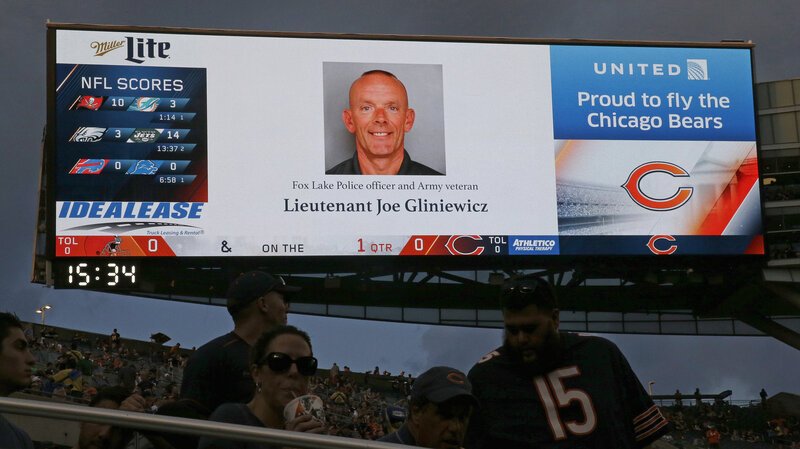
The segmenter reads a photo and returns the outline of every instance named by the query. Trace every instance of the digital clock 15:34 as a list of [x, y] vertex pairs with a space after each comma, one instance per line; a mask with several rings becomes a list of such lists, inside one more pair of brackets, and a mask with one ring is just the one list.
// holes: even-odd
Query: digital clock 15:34
[[88, 286], [95, 282], [108, 287], [115, 287], [123, 285], [127, 285], [132, 286], [136, 284], [136, 266], [132, 264], [125, 264], [113, 262], [100, 263], [96, 265], [85, 262], [81, 262], [67, 265], [67, 285]]

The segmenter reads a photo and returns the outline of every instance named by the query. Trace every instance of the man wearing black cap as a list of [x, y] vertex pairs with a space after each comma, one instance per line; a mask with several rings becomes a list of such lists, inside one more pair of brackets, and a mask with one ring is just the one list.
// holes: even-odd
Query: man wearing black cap
[[668, 432], [668, 422], [644, 389], [621, 352], [611, 341], [598, 337], [559, 332], [559, 310], [554, 290], [545, 280], [536, 278], [521, 278], [505, 284], [501, 301], [505, 329], [504, 344], [481, 359], [468, 373], [475, 394], [482, 406], [472, 419], [465, 445], [470, 449], [497, 448], [643, 448]]
[[288, 304], [284, 295], [298, 291], [299, 287], [288, 286], [280, 276], [275, 276], [259, 271], [252, 271], [241, 275], [230, 284], [227, 294], [227, 308], [234, 321], [234, 330], [203, 345], [190, 358], [184, 371], [180, 397], [196, 402], [200, 405], [199, 409], [209, 414], [218, 406], [225, 402], [246, 402], [251, 399], [255, 390], [248, 363], [249, 350], [261, 334], [276, 325], [285, 325], [287, 321]]
[[430, 369], [418, 377], [412, 386], [408, 421], [397, 432], [384, 436], [379, 441], [430, 448], [447, 449], [456, 449], [460, 448], [465, 436], [470, 417], [478, 402], [472, 394], [471, 384], [465, 375], [454, 368], [439, 366]]

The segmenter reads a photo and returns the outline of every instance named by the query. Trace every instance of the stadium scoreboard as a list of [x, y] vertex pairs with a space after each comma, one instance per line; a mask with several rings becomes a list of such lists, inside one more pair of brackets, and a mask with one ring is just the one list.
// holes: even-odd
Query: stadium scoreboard
[[[764, 254], [753, 88], [752, 45], [740, 43], [708, 44], [589, 42], [462, 38], [320, 35], [48, 24], [48, 117], [46, 138], [47, 216], [47, 257], [55, 264], [56, 286], [135, 286], [149, 261], [205, 259], [335, 260], [338, 267], [349, 268], [375, 256], [425, 266], [426, 261], [468, 258], [470, 266], [490, 266], [493, 260], [548, 260], [618, 256], [659, 260], [682, 257], [756, 257]], [[327, 175], [329, 168], [354, 155], [355, 139], [342, 122], [351, 83], [369, 69], [391, 72], [405, 85], [416, 118], [404, 141], [409, 157], [436, 169], [441, 175]]]

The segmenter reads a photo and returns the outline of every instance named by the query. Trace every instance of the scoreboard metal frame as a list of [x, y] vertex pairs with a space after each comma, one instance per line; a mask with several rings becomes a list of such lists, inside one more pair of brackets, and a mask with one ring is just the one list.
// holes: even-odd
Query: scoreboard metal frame
[[[545, 45], [576, 45], [585, 47], [743, 49], [750, 51], [751, 65], [753, 44], [744, 43], [714, 43], [589, 41], [577, 40], [417, 36], [336, 34], [242, 31], [65, 24], [50, 23], [47, 27], [47, 120], [43, 163], [46, 221], [45, 257], [52, 268], [54, 284], [57, 288], [83, 288], [99, 290], [134, 292], [147, 284], [148, 277], [164, 279], [158, 290], [169, 284], [167, 272], [172, 272], [182, 279], [201, 278], [204, 267], [229, 277], [242, 270], [256, 268], [285, 273], [331, 273], [354, 272], [389, 273], [400, 271], [455, 270], [473, 270], [477, 269], [513, 271], [523, 269], [540, 268], [558, 271], [577, 266], [615, 267], [622, 271], [642, 273], [654, 269], [683, 269], [710, 274], [719, 267], [764, 266], [765, 254], [670, 254], [666, 251], [674, 240], [669, 234], [653, 235], [649, 243], [657, 249], [664, 245], [661, 255], [640, 255], [604, 253], [584, 254], [510, 255], [508, 251], [474, 257], [469, 256], [469, 249], [435, 255], [380, 255], [381, 251], [370, 251], [372, 243], [368, 243], [363, 255], [312, 255], [218, 256], [154, 256], [144, 257], [110, 253], [89, 257], [64, 257], [56, 252], [56, 197], [59, 186], [55, 169], [57, 136], [55, 129], [59, 119], [56, 96], [56, 31], [61, 30], [77, 30], [210, 36], [261, 37], [359, 41]], [[509, 245], [508, 235], [486, 236], [457, 235], [446, 237], [460, 239], [471, 247], [488, 247], [494, 244]], [[120, 108], [127, 108], [141, 98], [117, 98], [105, 99], [113, 102], [120, 101]], [[121, 172], [136, 170], [135, 159], [126, 158], [132, 165], [118, 164]], [[157, 54], [160, 47], [145, 42], [138, 48]], [[146, 135], [135, 137], [128, 135], [120, 139], [144, 139]], [[171, 174], [158, 173], [166, 179], [177, 179]], [[752, 118], [755, 123], [756, 111], [753, 107]], [[758, 206], [763, 217], [763, 202]], [[139, 130], [131, 127], [132, 134]]]

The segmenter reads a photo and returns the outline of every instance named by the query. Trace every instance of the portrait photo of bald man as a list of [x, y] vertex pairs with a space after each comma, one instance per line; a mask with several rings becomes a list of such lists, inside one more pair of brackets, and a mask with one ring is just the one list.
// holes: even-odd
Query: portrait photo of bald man
[[325, 173], [329, 175], [401, 175], [420, 176], [445, 174], [445, 165], [441, 65], [334, 63], [325, 62], [324, 66], [325, 90], [325, 136], [326, 148]]

